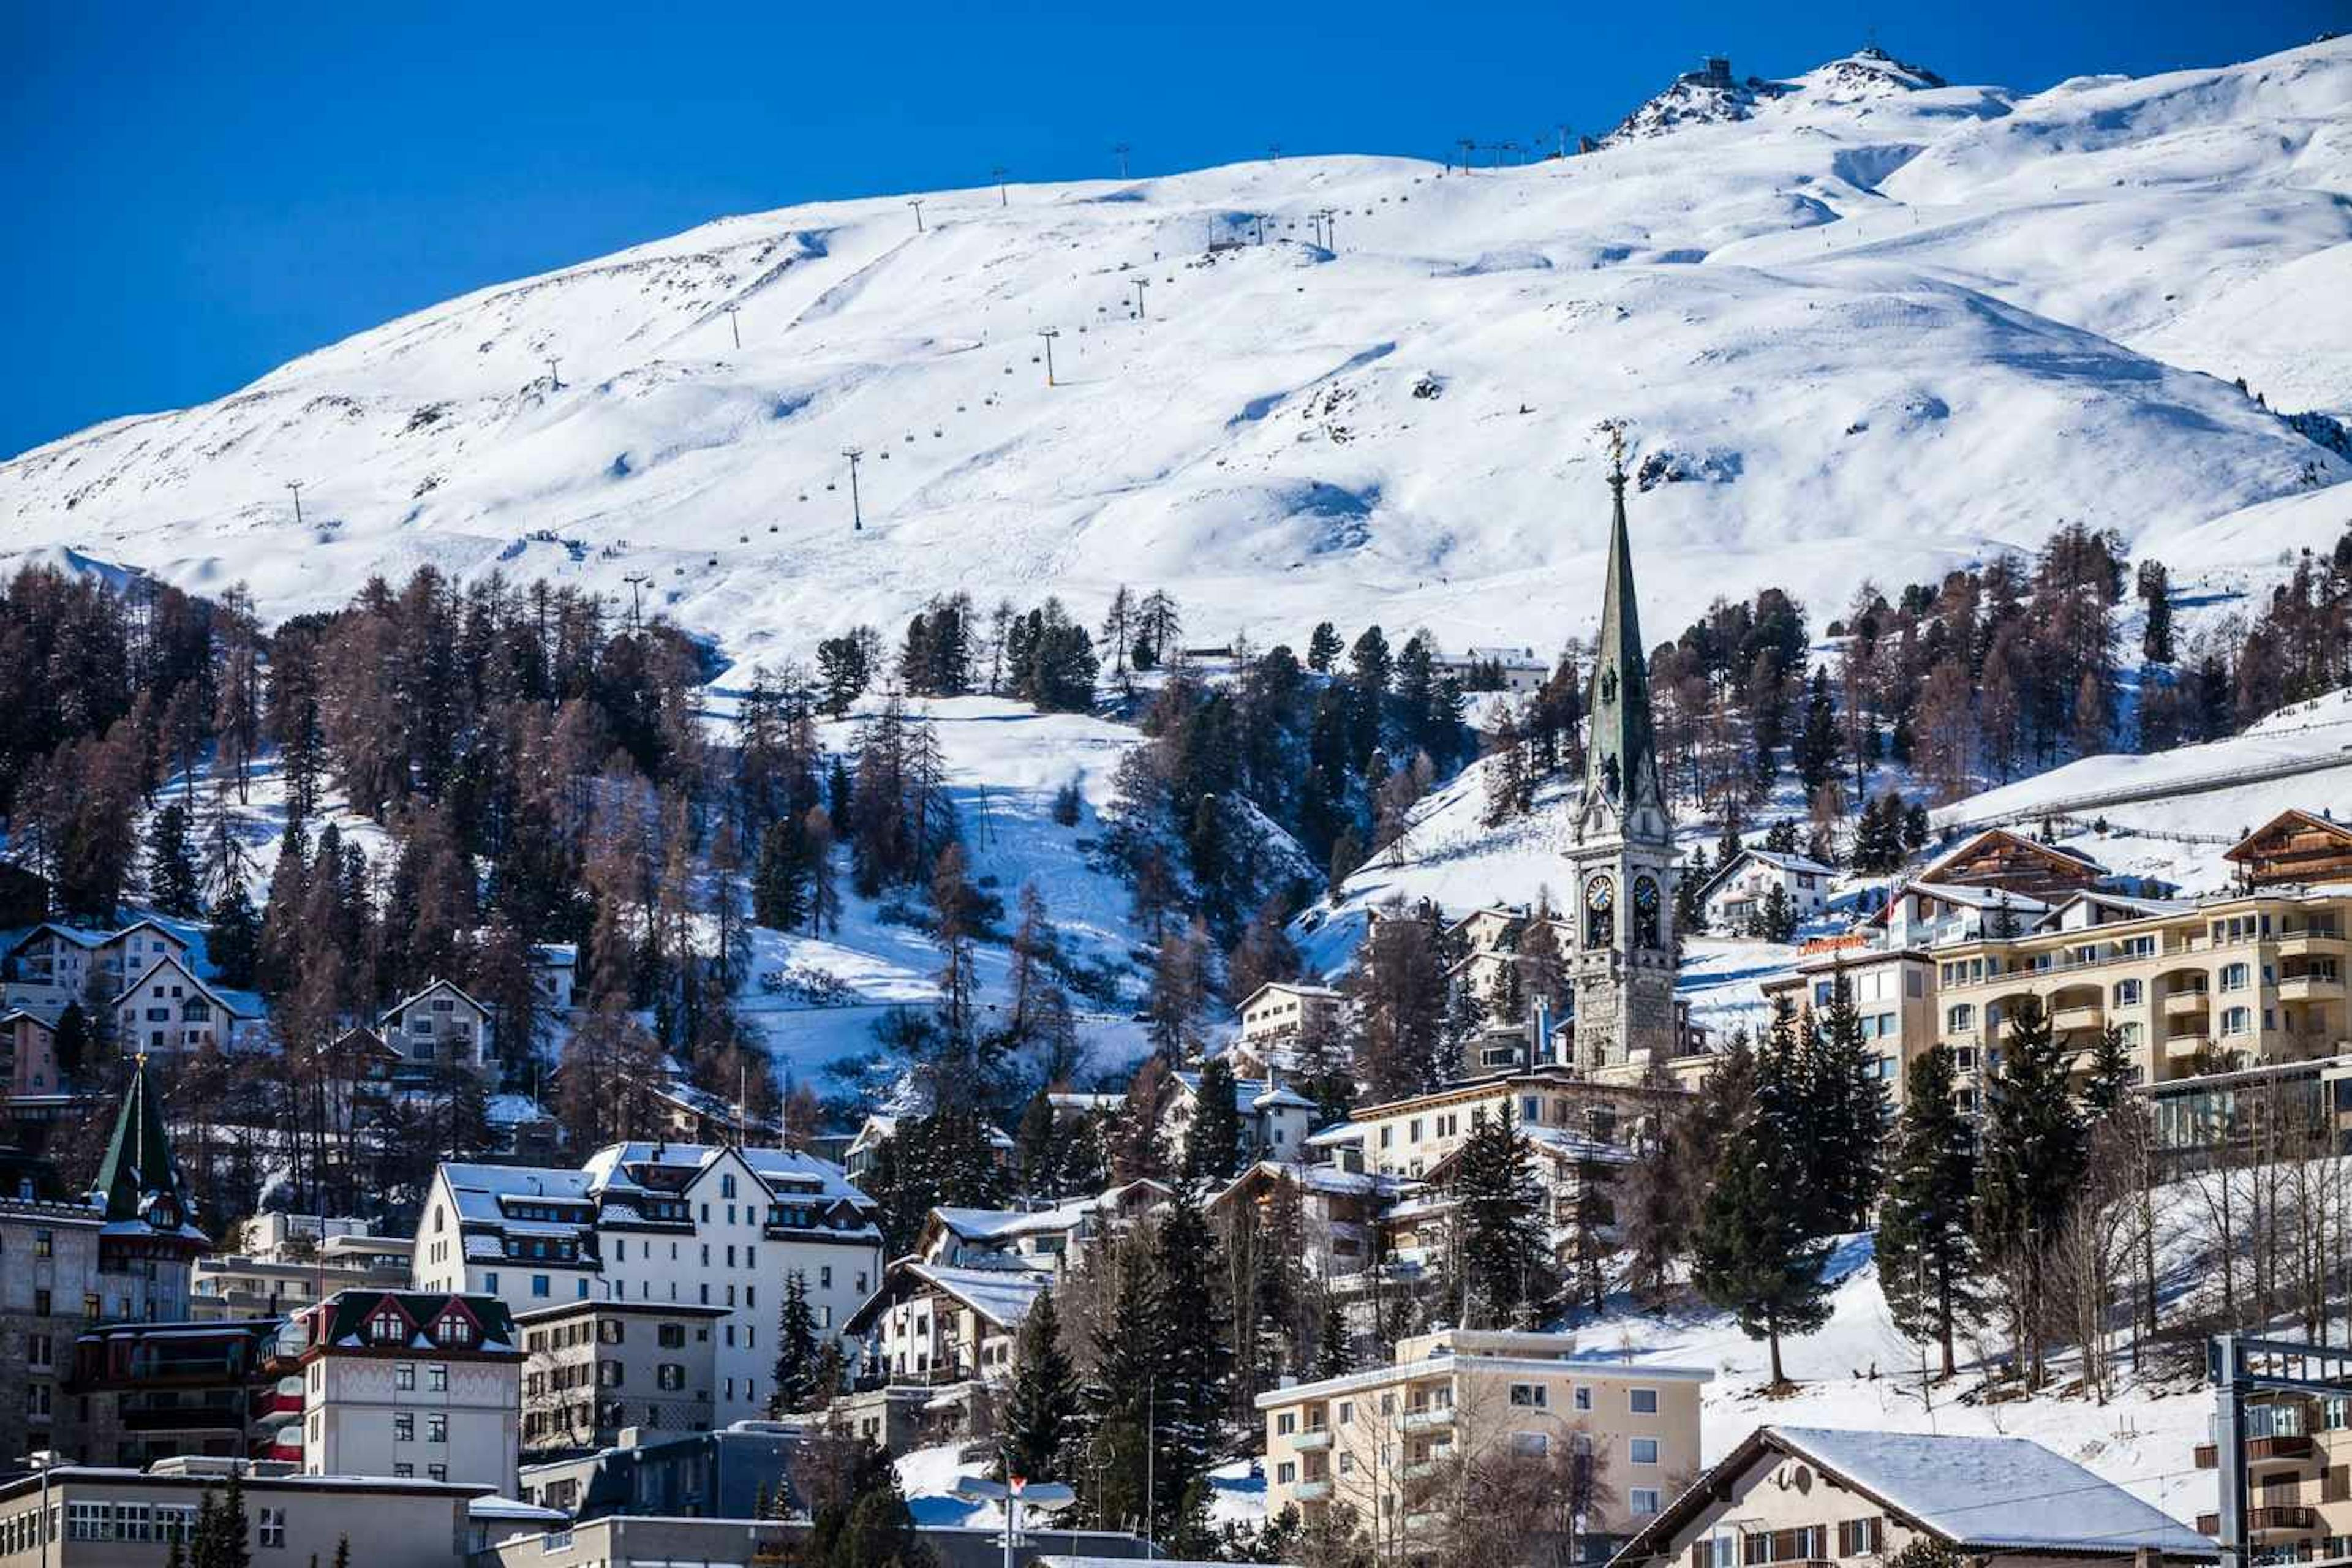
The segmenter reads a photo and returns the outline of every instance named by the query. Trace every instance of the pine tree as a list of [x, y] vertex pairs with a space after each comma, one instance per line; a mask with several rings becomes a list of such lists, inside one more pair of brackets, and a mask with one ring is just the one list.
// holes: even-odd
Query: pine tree
[[1884, 1146], [1888, 1113], [1885, 1083], [1879, 1076], [1880, 1058], [1866, 1040], [1849, 982], [1841, 973], [1832, 979], [1831, 999], [1818, 1016], [1808, 1019], [1801, 1035], [1801, 1108], [1808, 1123], [1801, 1145], [1811, 1168], [1801, 1190], [1810, 1208], [1809, 1226], [1816, 1235], [1849, 1232], [1864, 1227], [1885, 1178]]
[[772, 1373], [769, 1415], [772, 1419], [808, 1407], [818, 1392], [818, 1351], [815, 1318], [808, 1301], [804, 1275], [798, 1269], [786, 1275], [776, 1331], [777, 1351]]
[[186, 805], [174, 800], [159, 808], [151, 826], [148, 847], [147, 884], [151, 900], [163, 913], [189, 919], [201, 912], [200, 876], [191, 834]]
[[1808, 796], [1838, 773], [1841, 742], [1826, 667], [1815, 668], [1811, 684], [1802, 725], [1794, 750], [1794, 764]]
[[1989, 1263], [2013, 1270], [2023, 1287], [2009, 1300], [2013, 1342], [2030, 1363], [2032, 1377], [2038, 1383], [2043, 1367], [2041, 1333], [2043, 1254], [2053, 1242], [2085, 1165], [2085, 1131], [2072, 1100], [2065, 1056], [2039, 998], [2028, 993], [2010, 1002], [2000, 1070], [1989, 1090], [1979, 1155], [1975, 1230], [1979, 1245]]
[[1312, 633], [1307, 647], [1307, 661], [1308, 668], [1318, 673], [1329, 674], [1345, 646], [1332, 623], [1327, 620], [1318, 623]]
[[1243, 1142], [1234, 1077], [1228, 1063], [1222, 1056], [1205, 1062], [1198, 1076], [1193, 1115], [1186, 1137], [1181, 1173], [1191, 1182], [1212, 1179], [1221, 1184], [1234, 1175], [1241, 1162]]
[[1733, 1312], [1746, 1335], [1769, 1343], [1771, 1386], [1786, 1385], [1780, 1345], [1784, 1334], [1813, 1332], [1828, 1320], [1830, 1305], [1822, 1273], [1828, 1249], [1806, 1233], [1801, 1205], [1789, 1200], [1804, 1178], [1796, 1131], [1802, 1121], [1794, 1032], [1786, 1017], [1779, 1020], [1756, 1058], [1753, 1093], [1720, 1133], [1712, 1184], [1695, 1239], [1694, 1280], [1708, 1301]]
[[1896, 1328], [1913, 1340], [1933, 1340], [1939, 1347], [1943, 1377], [1954, 1375], [1956, 1330], [1976, 1311], [1976, 1255], [1969, 1210], [1976, 1180], [1973, 1134], [1955, 1104], [1957, 1079], [1953, 1052], [1940, 1043], [1913, 1060], [1906, 1076], [1906, 1095], [1875, 1242], [1881, 1285]]
[[1321, 1303], [1316, 1336], [1316, 1352], [1312, 1376], [1318, 1381], [1345, 1375], [1357, 1366], [1354, 1348], [1343, 1305], [1337, 1293], [1326, 1288], [1321, 1294]]
[[1527, 1326], [1555, 1289], [1545, 1226], [1542, 1187], [1530, 1146], [1506, 1104], [1495, 1116], [1474, 1110], [1471, 1130], [1456, 1153], [1449, 1190], [1457, 1234], [1449, 1293], [1460, 1305], [1463, 1327]]
[[1041, 1290], [1021, 1324], [1004, 1418], [1003, 1462], [1013, 1475], [1028, 1480], [1064, 1478], [1066, 1447], [1075, 1434], [1078, 1420], [1078, 1386], [1073, 1364], [1064, 1346], [1055, 1290]]
[[2101, 1123], [2122, 1113], [2131, 1105], [2130, 1089], [2139, 1075], [2119, 1026], [2109, 1024], [2103, 1029], [2092, 1047], [2087, 1078], [2081, 1096], [2085, 1114], [2092, 1124]]

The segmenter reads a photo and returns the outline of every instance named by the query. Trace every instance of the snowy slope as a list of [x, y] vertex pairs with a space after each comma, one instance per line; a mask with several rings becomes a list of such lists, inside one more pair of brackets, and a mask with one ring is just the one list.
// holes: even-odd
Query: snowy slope
[[[2245, 373], [2278, 403], [2343, 403], [2341, 366], [2294, 362], [2304, 313], [2343, 310], [2335, 251], [2352, 241], [2352, 39], [2245, 64], [2136, 81], [2074, 82], [2026, 98], [1856, 56], [1756, 95], [1741, 119], [1695, 118], [1591, 156], [1458, 175], [1412, 160], [1332, 157], [1238, 165], [1159, 179], [934, 194], [915, 216], [897, 195], [740, 216], [542, 277], [487, 289], [323, 348], [209, 405], [107, 424], [0, 465], [9, 543], [133, 563], [199, 589], [247, 578], [269, 616], [339, 604], [372, 571], [542, 574], [611, 590], [646, 572], [662, 607], [742, 658], [776, 657], [861, 618], [893, 623], [930, 592], [1066, 597], [1088, 619], [1118, 580], [1165, 584], [1187, 604], [1189, 637], [1298, 637], [1315, 619], [1431, 627], [1446, 642], [1555, 642], [1593, 616], [1604, 494], [1588, 431], [1604, 415], [1630, 418], [1640, 452], [1681, 477], [1634, 498], [1645, 559], [1696, 556], [1706, 570], [1647, 574], [1645, 609], [1661, 626], [1769, 580], [1832, 604], [1862, 576], [1920, 580], [1997, 544], [2034, 544], [2057, 519], [2171, 533], [2352, 474], [2209, 372]], [[844, 446], [856, 444], [867, 527], [851, 532]], [[1337, 254], [1312, 242], [1312, 212], [1333, 209]], [[1059, 385], [1047, 388], [1036, 331], [1052, 327]]]

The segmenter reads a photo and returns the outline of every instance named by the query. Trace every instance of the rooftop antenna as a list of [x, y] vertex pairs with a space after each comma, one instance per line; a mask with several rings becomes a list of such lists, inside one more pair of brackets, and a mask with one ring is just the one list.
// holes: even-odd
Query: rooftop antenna
[[1008, 171], [1003, 165], [996, 165], [991, 170], [992, 176], [1000, 186], [1000, 207], [1009, 206], [1009, 198], [1005, 183]]
[[631, 587], [632, 600], [631, 620], [633, 632], [641, 631], [641, 612], [640, 595], [641, 587], [651, 581], [650, 575], [643, 573], [632, 573], [625, 575], [624, 581]]
[[730, 318], [734, 347], [740, 351], [740, 323], [738, 320], [739, 308], [737, 304], [731, 302], [723, 306], [722, 310]]
[[1055, 374], [1053, 355], [1053, 342], [1060, 334], [1056, 328], [1039, 329], [1038, 334], [1045, 342], [1045, 356], [1048, 387], [1057, 385]]
[[913, 211], [919, 234], [925, 231], [921, 213], [922, 200], [919, 198], [908, 199], [907, 204]]
[[862, 531], [862, 508], [857, 479], [859, 461], [863, 454], [861, 447], [852, 445], [842, 447], [842, 454], [849, 462], [853, 505], [853, 531]]
[[298, 529], [302, 525], [303, 520], [299, 496], [300, 491], [303, 487], [303, 480], [287, 481], [287, 487], [292, 493], [293, 501]]
[[1128, 158], [1131, 149], [1129, 143], [1122, 142], [1116, 144], [1112, 150], [1118, 159], [1119, 178], [1123, 181], [1129, 177], [1129, 164]]
[[1139, 277], [1131, 279], [1131, 284], [1136, 291], [1136, 311], [1139, 321], [1145, 319], [1145, 292], [1149, 285], [1149, 279]]

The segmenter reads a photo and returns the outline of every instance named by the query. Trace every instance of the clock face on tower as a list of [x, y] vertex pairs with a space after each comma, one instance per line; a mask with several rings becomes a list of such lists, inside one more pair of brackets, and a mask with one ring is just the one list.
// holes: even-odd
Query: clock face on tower
[[1612, 911], [1613, 900], [1613, 885], [1609, 876], [1600, 875], [1589, 879], [1584, 887], [1585, 919], [1584, 929], [1584, 945], [1586, 949], [1597, 951], [1613, 947], [1614, 923]]
[[1659, 935], [1660, 892], [1658, 883], [1652, 878], [1644, 876], [1636, 879], [1633, 891], [1633, 923], [1635, 945], [1645, 948], [1655, 948], [1661, 945]]

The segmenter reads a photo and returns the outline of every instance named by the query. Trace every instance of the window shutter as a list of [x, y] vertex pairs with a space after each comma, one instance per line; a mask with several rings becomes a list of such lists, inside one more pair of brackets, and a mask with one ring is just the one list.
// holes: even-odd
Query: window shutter
[[1711, 1568], [1711, 1557], [1710, 1543], [1704, 1538], [1692, 1544], [1689, 1551], [1690, 1568]]
[[2335, 1502], [2352, 1500], [2352, 1466], [2339, 1464], [2327, 1468], [2323, 1478], [2323, 1501]]

